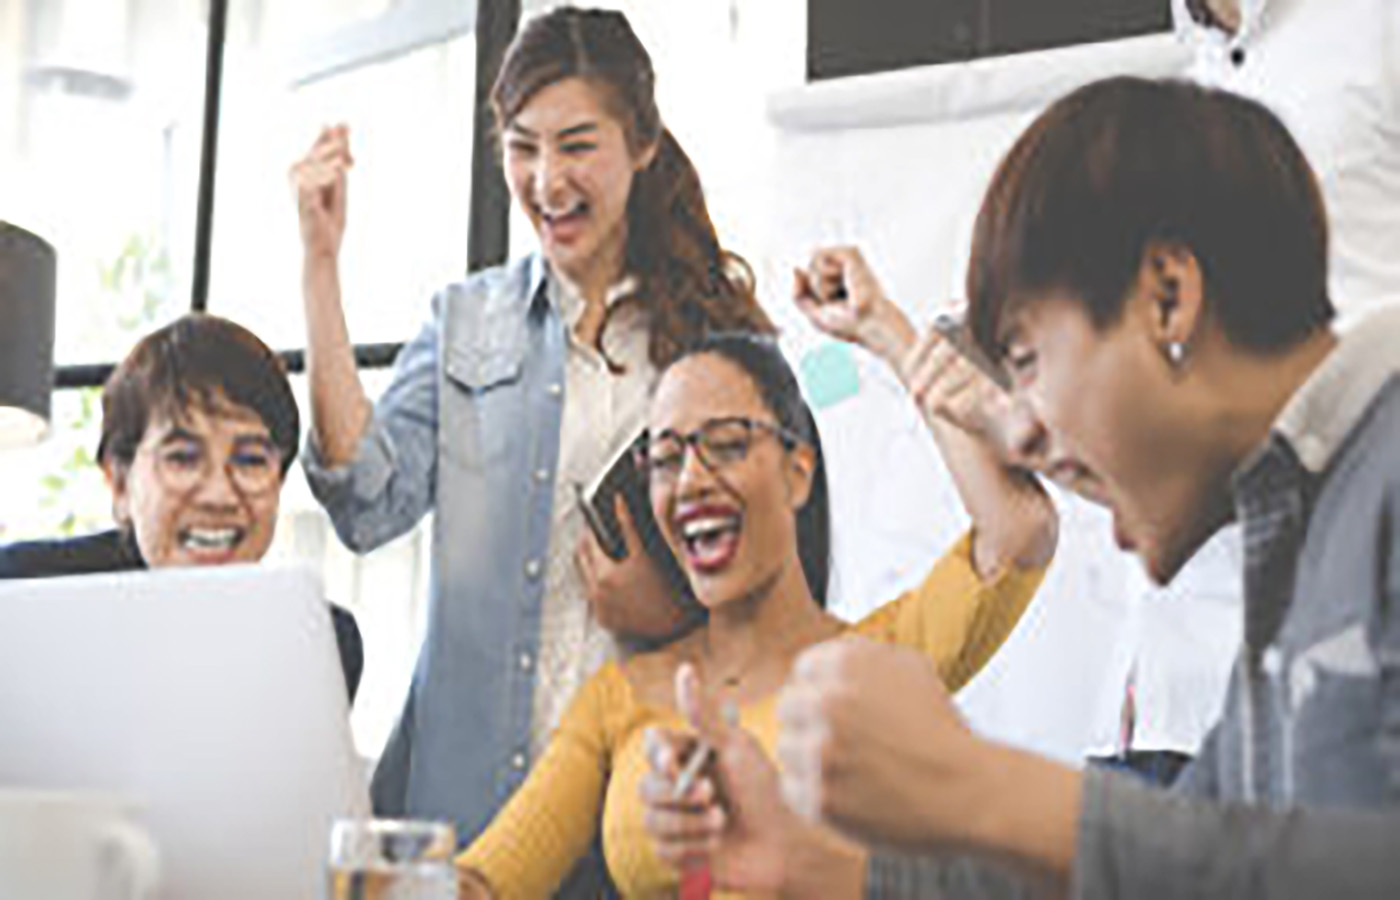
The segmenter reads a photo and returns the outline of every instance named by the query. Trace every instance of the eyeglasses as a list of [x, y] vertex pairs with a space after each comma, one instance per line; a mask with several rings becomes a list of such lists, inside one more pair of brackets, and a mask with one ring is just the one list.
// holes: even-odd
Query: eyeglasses
[[676, 481], [684, 467], [687, 448], [694, 448], [701, 463], [712, 472], [744, 460], [757, 437], [765, 434], [774, 437], [788, 450], [806, 441], [777, 424], [744, 417], [713, 418], [688, 434], [681, 434], [669, 429], [647, 437], [636, 451], [637, 467], [654, 482], [670, 483]]
[[[223, 461], [223, 466], [235, 488], [245, 496], [252, 497], [264, 495], [280, 488], [282, 454], [273, 444], [260, 440], [243, 440], [236, 443]], [[201, 442], [190, 440], [177, 440], [159, 445], [152, 450], [157, 477], [166, 489], [179, 494], [190, 493], [210, 477], [217, 463], [212, 452]]]

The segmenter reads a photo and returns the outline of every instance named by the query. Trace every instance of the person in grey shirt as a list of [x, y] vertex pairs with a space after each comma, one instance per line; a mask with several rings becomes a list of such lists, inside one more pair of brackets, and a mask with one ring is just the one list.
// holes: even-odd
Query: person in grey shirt
[[822, 847], [828, 828], [884, 850], [856, 880], [873, 897], [1082, 897], [1283, 898], [1400, 896], [1400, 464], [1400, 313], [1382, 309], [1337, 337], [1327, 287], [1327, 225], [1317, 181], [1297, 145], [1275, 117], [1255, 102], [1189, 84], [1122, 78], [1090, 85], [1053, 104], [1017, 141], [993, 177], [978, 220], [969, 275], [970, 314], [978, 341], [1013, 374], [1018, 453], [1026, 463], [1110, 507], [1119, 544], [1138, 553], [1153, 579], [1166, 584], [1213, 532], [1237, 519], [1244, 532], [1244, 640], [1222, 716], [1192, 767], [1170, 793], [1111, 772], [1075, 770], [977, 737], [963, 724], [930, 667], [910, 655], [851, 639], [818, 646], [797, 660], [780, 702], [779, 776], [765, 767], [742, 731], [721, 729], [706, 736], [718, 754], [715, 773], [680, 800], [667, 800], [674, 755], [657, 751], [646, 791], [652, 833], [663, 856], [693, 863], [715, 852], [740, 854], [767, 890], [830, 897], [832, 885], [851, 885], [851, 860]]

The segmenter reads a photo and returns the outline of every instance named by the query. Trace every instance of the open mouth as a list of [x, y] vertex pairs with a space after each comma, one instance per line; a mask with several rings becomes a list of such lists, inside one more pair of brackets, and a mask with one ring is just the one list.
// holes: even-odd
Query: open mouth
[[706, 505], [683, 510], [675, 519], [686, 567], [702, 574], [711, 575], [723, 570], [732, 562], [737, 554], [743, 521], [741, 513], [733, 508]]
[[221, 558], [231, 556], [243, 542], [247, 535], [246, 529], [239, 527], [207, 527], [191, 526], [180, 530], [178, 540], [181, 549], [195, 556]]
[[589, 206], [586, 201], [580, 199], [568, 206], [557, 209], [540, 208], [540, 216], [547, 234], [554, 240], [567, 242], [573, 239], [583, 227], [589, 213]]

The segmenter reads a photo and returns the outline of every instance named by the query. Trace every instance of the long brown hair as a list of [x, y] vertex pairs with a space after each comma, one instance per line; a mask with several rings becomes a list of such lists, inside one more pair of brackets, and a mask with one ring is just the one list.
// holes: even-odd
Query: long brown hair
[[[639, 282], [631, 301], [643, 304], [649, 313], [649, 356], [655, 365], [662, 368], [710, 333], [721, 331], [774, 332], [775, 328], [756, 300], [753, 271], [741, 257], [722, 248], [710, 217], [696, 169], [670, 131], [663, 125], [654, 97], [654, 73], [650, 58], [622, 12], [559, 7], [530, 20], [508, 50], [490, 95], [498, 129], [504, 129], [541, 89], [568, 78], [580, 78], [602, 88], [605, 101], [622, 126], [634, 156], [655, 145], [654, 161], [635, 176], [629, 198], [625, 267]], [[601, 350], [604, 330], [619, 305], [609, 309], [598, 339]]]

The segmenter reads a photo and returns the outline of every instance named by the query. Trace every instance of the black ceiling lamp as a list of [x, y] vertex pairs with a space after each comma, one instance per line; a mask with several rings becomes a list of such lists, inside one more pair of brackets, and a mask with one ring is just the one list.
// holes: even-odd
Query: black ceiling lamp
[[47, 434], [50, 422], [56, 298], [56, 256], [53, 247], [37, 236], [12, 224], [0, 221], [0, 447], [11, 447], [37, 442]]

